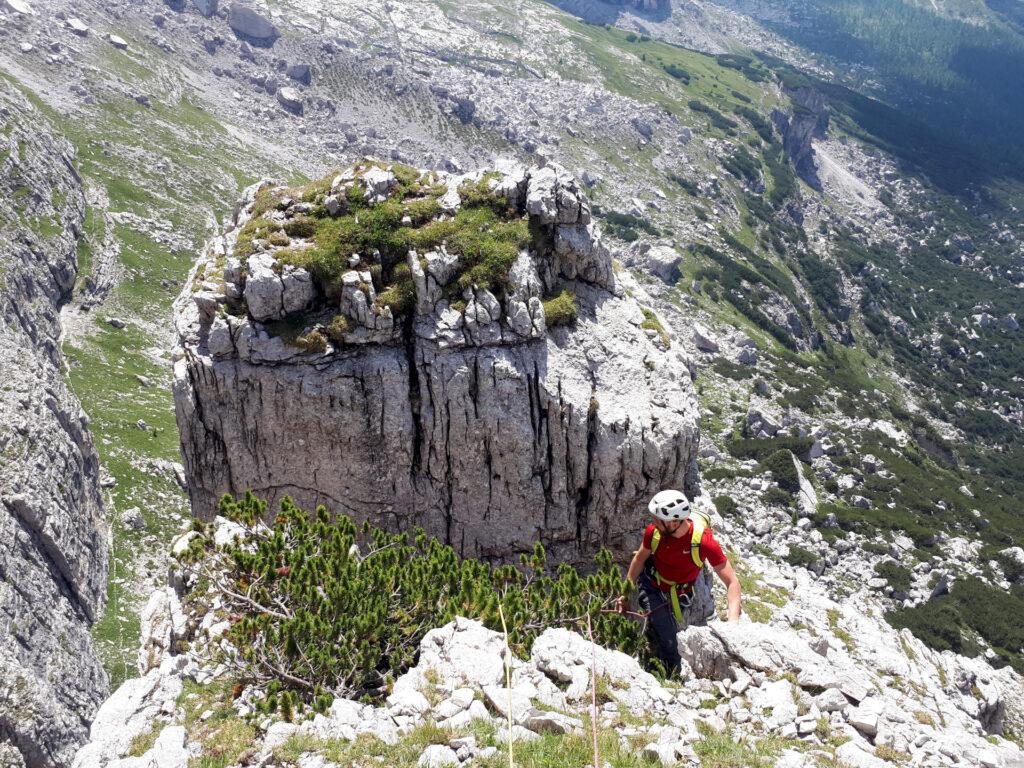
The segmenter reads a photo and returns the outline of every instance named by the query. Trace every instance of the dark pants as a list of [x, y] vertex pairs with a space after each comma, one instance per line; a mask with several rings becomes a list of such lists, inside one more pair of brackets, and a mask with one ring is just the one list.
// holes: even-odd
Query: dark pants
[[[678, 649], [677, 635], [680, 630], [692, 625], [703, 625], [714, 609], [709, 571], [706, 567], [693, 586], [690, 604], [683, 608], [685, 626], [679, 627], [672, 608], [670, 594], [662, 591], [655, 581], [653, 568], [648, 567], [638, 579], [638, 600], [642, 611], [649, 612], [646, 622], [645, 632], [652, 648], [670, 676], [679, 674], [681, 661]], [[685, 591], [680, 589], [680, 605], [686, 605]]]

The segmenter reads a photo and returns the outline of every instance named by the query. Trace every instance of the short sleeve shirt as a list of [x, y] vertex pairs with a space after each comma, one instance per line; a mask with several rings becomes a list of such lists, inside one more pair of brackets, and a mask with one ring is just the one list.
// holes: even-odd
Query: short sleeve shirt
[[[655, 568], [664, 579], [681, 584], [693, 582], [698, 578], [700, 571], [691, 557], [690, 550], [693, 522], [688, 520], [684, 535], [677, 538], [662, 533], [658, 547], [653, 555]], [[709, 563], [713, 568], [717, 568], [727, 562], [727, 558], [714, 537], [712, 529], [709, 527], [704, 530], [700, 545], [700, 554], [702, 561]], [[655, 526], [651, 523], [645, 530], [643, 538], [643, 547], [651, 550]], [[662, 590], [667, 591], [672, 587], [662, 584]]]

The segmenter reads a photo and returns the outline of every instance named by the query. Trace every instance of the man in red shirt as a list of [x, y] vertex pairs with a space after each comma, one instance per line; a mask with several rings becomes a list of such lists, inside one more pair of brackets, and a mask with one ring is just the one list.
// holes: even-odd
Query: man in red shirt
[[[655, 495], [649, 504], [649, 512], [655, 519], [645, 530], [641, 546], [634, 555], [627, 572], [627, 579], [638, 584], [640, 605], [647, 614], [647, 636], [669, 674], [676, 674], [681, 666], [676, 637], [680, 627], [704, 624], [714, 608], [710, 595], [711, 590], [710, 577], [704, 565], [708, 562], [726, 587], [728, 621], [738, 621], [741, 609], [739, 580], [715, 538], [706, 517], [698, 512], [691, 514], [689, 501], [683, 493], [673, 490], [664, 490]], [[619, 610], [625, 610], [626, 598], [620, 597], [618, 603]]]

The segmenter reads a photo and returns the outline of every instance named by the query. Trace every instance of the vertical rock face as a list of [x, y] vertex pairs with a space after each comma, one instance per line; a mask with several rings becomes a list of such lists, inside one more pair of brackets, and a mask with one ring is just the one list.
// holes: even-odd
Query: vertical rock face
[[[602, 544], [621, 551], [634, 547], [647, 499], [662, 487], [690, 487], [698, 439], [697, 410], [685, 361], [654, 332], [642, 328], [645, 318], [638, 303], [617, 288], [611, 259], [590, 219], [589, 205], [574, 180], [559, 168], [519, 169], [470, 177], [471, 184], [489, 184], [529, 226], [531, 240], [511, 266], [500, 291], [465, 284], [453, 294], [461, 257], [444, 249], [407, 256], [415, 294], [405, 315], [379, 305], [380, 287], [372, 285], [372, 267], [357, 266], [340, 279], [340, 298], [316, 297], [307, 319], [327, 305], [345, 316], [345, 336], [312, 352], [287, 345], [241, 307], [240, 298], [254, 294], [231, 251], [253, 208], [251, 190], [228, 233], [210, 244], [189, 287], [176, 308], [180, 349], [175, 370], [175, 403], [194, 512], [209, 518], [221, 494], [253, 491], [274, 501], [288, 494], [304, 505], [320, 504], [397, 529], [420, 525], [469, 556], [508, 558], [542, 540], [557, 559], [585, 560]], [[542, 299], [565, 290], [575, 295], [579, 316], [574, 324], [547, 329]], [[367, 199], [393, 194], [375, 172], [358, 177], [340, 174], [325, 201], [351, 198], [353, 184], [365, 184]], [[465, 177], [445, 177], [441, 205], [454, 216]], [[270, 247], [249, 257], [249, 280], [255, 265], [276, 260]], [[287, 197], [274, 213], [291, 232]], [[283, 279], [269, 287], [283, 296]], [[271, 274], [292, 274], [270, 264]]]
[[796, 108], [791, 116], [777, 110], [771, 115], [783, 136], [784, 150], [791, 160], [798, 175], [814, 189], [820, 191], [822, 187], [814, 157], [813, 138], [822, 138], [826, 135], [829, 119], [827, 108], [823, 95], [809, 86], [787, 91]]
[[98, 478], [98, 459], [87, 429], [87, 419], [63, 380], [58, 308], [70, 294], [76, 275], [76, 240], [85, 212], [80, 180], [71, 165], [71, 146], [48, 133], [46, 119], [8, 83], [0, 87], [0, 123], [10, 130], [0, 134], [0, 363], [3, 381], [0, 385], [0, 743], [8, 743], [7, 758], [33, 766], [68, 766], [76, 748], [87, 739], [89, 721], [108, 691], [107, 677], [93, 652], [88, 629], [102, 609], [106, 589], [107, 547]]

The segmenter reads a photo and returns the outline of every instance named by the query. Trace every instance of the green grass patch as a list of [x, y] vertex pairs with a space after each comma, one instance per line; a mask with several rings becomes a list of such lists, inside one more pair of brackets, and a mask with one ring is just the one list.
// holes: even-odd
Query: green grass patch
[[692, 745], [699, 758], [702, 768], [771, 768], [786, 745], [784, 741], [774, 737], [758, 740], [743, 738], [737, 739], [729, 728], [720, 732], [715, 731], [702, 723], [697, 723], [702, 737]]
[[545, 300], [543, 304], [546, 325], [550, 328], [559, 326], [570, 325], [576, 322], [578, 312], [574, 295], [568, 289], [564, 289], [559, 295], [551, 299]]
[[664, 346], [668, 347], [671, 343], [670, 338], [659, 318], [653, 311], [645, 307], [640, 307], [644, 317], [644, 321], [640, 324], [642, 329], [655, 331], [658, 335]]

